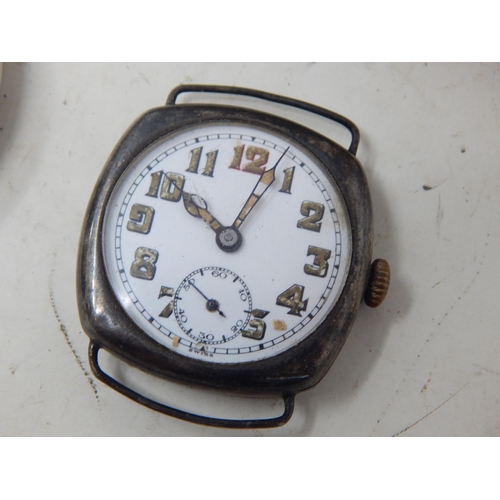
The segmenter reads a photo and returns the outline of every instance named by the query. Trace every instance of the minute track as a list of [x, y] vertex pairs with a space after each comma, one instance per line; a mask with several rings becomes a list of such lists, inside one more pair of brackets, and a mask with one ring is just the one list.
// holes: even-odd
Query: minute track
[[[147, 235], [148, 238], [157, 238], [156, 234], [160, 234], [160, 222], [162, 213], [168, 213], [169, 220], [173, 220], [185, 213], [184, 219], [186, 225], [193, 228], [193, 234], [197, 239], [192, 241], [205, 239], [206, 229], [213, 229], [212, 221], [216, 221], [220, 224], [219, 220], [223, 218], [219, 214], [221, 213], [220, 202], [221, 199], [226, 199], [226, 195], [230, 194], [235, 201], [239, 198], [241, 199], [241, 192], [246, 190], [238, 185], [242, 182], [255, 186], [256, 182], [254, 176], [250, 173], [245, 172], [232, 169], [228, 169], [227, 175], [224, 170], [224, 160], [228, 165], [229, 161], [224, 159], [229, 157], [225, 156], [224, 141], [239, 140], [249, 140], [254, 144], [259, 144], [259, 147], [268, 147], [271, 152], [277, 156], [270, 157], [269, 164], [280, 167], [280, 170], [275, 172], [276, 180], [272, 185], [273, 193], [271, 194], [266, 193], [263, 199], [265, 204], [262, 211], [265, 215], [261, 224], [268, 224], [267, 218], [270, 216], [275, 217], [276, 211], [265, 207], [270, 203], [274, 204], [283, 202], [290, 203], [291, 198], [301, 196], [297, 191], [299, 184], [303, 186], [307, 178], [311, 179], [311, 186], [315, 186], [316, 199], [319, 196], [324, 206], [329, 208], [324, 212], [333, 218], [332, 223], [328, 223], [335, 227], [334, 223], [338, 220], [336, 212], [331, 211], [333, 207], [332, 196], [332, 192], [327, 189], [320, 176], [314, 174], [307, 161], [303, 161], [300, 154], [295, 150], [290, 149], [289, 145], [284, 146], [267, 138], [260, 137], [258, 134], [248, 135], [244, 133], [232, 134], [218, 132], [213, 134], [209, 133], [199, 135], [192, 139], [181, 141], [169, 148], [162, 150], [160, 149], [158, 154], [152, 157], [147, 166], [152, 168], [143, 168], [133, 182], [133, 189], [127, 189], [127, 194], [124, 198], [123, 204], [118, 208], [118, 212], [122, 212], [122, 223], [116, 226], [118, 240], [118, 247], [116, 250], [116, 261], [123, 269], [122, 278], [126, 290], [130, 290], [137, 298], [136, 307], [140, 308], [144, 307], [141, 293], [133, 292], [136, 285], [129, 280], [136, 278], [129, 278], [128, 264], [129, 258], [124, 251], [124, 237], [130, 238], [126, 226], [128, 219], [128, 214], [131, 206], [135, 203], [141, 203], [137, 197], [142, 192], [142, 197], [148, 192], [151, 175], [158, 171], [175, 173], [175, 168], [173, 163], [167, 164], [169, 158], [173, 158], [185, 150], [188, 154], [193, 148], [192, 144], [203, 144], [203, 152], [216, 148], [218, 152], [216, 168], [213, 172], [213, 177], [200, 175], [204, 166], [200, 165], [199, 173], [189, 172], [184, 172], [188, 167], [189, 159], [186, 155], [185, 165], [179, 164], [178, 172], [185, 175], [185, 182], [182, 191], [180, 203], [176, 203], [166, 199], [164, 200], [159, 197], [154, 199], [154, 203], [151, 203], [151, 208], [155, 210], [155, 218], [152, 224], [150, 235]], [[232, 355], [236, 353], [244, 359], [255, 354], [254, 346], [250, 338], [245, 340], [249, 345], [236, 351], [229, 350], [229, 346], [236, 338], [241, 337], [241, 334], [234, 336], [232, 331], [232, 334], [223, 333], [224, 337], [226, 341], [222, 338], [222, 334], [211, 332], [207, 332], [202, 328], [199, 329], [193, 328], [189, 335], [180, 327], [179, 323], [181, 323], [179, 313], [166, 317], [169, 310], [164, 315], [158, 317], [160, 327], [155, 327], [154, 323], [151, 325], [161, 331], [165, 327], [170, 331], [172, 331], [172, 335], [185, 336], [194, 340], [200, 340], [203, 335], [208, 335], [207, 345], [213, 345], [209, 342], [219, 342], [219, 345], [228, 344], [227, 350], [218, 348], [214, 353], [214, 361], [218, 357], [223, 361], [221, 357]], [[283, 345], [296, 337], [308, 323], [301, 323], [297, 325], [289, 321], [285, 321], [286, 328], [282, 331], [274, 330], [273, 325], [274, 318], [280, 321], [279, 313], [271, 311], [263, 322], [267, 325], [265, 332], [266, 340], [274, 335], [275, 341], [263, 343], [265, 348], [257, 350], [267, 352], [272, 346]], [[257, 247], [252, 251], [253, 255], [249, 257], [250, 248], [255, 247], [254, 241], [264, 242], [262, 235], [255, 241], [253, 234], [256, 221], [258, 222], [260, 218], [256, 212], [257, 216], [248, 219], [243, 226], [244, 230], [248, 235], [250, 247], [247, 250], [247, 244], [244, 244], [239, 251], [235, 251], [234, 255], [244, 251], [241, 256], [246, 255], [248, 263], [253, 261], [260, 262], [265, 255], [261, 253]], [[310, 285], [305, 284], [307, 296], [310, 304], [308, 314], [312, 311], [314, 316], [318, 315], [317, 311], [322, 309], [327, 303], [329, 297], [334, 287], [330, 279], [324, 290], [328, 293], [322, 293], [318, 294], [315, 302], [310, 302], [314, 299], [309, 297]], [[170, 237], [159, 244], [159, 262], [164, 264], [170, 260], [177, 250], [170, 242], [176, 241], [176, 247], [180, 240], [174, 240]], [[229, 191], [225, 191], [223, 198], [212, 196], [209, 190], [219, 185], [229, 175], [235, 180], [237, 188]], [[208, 299], [214, 298], [219, 303], [219, 307], [210, 304], [207, 310], [207, 299], [199, 295], [202, 302], [200, 306], [202, 311], [206, 311], [209, 315], [214, 313], [209, 310], [214, 309], [216, 315], [223, 319], [223, 315], [216, 311], [220, 311], [227, 316], [227, 308], [219, 298], [210, 296], [204, 292]], [[284, 170], [292, 168], [292, 165], [295, 171], [293, 178], [293, 186], [295, 186], [291, 193], [284, 194], [279, 192], [283, 185], [283, 180], [285, 176]], [[205, 224], [199, 224], [194, 220], [189, 218], [194, 215], [200, 215], [194, 210], [200, 210], [205, 210], [205, 198], [209, 202], [210, 217], [207, 215]], [[277, 295], [283, 291], [286, 287], [274, 288], [274, 296], [272, 295], [260, 302], [261, 307], [267, 303], [275, 303]], [[249, 317], [242, 319], [243, 324], [232, 324], [236, 331], [240, 332], [244, 329], [248, 330], [248, 326]], [[178, 304], [177, 311], [179, 311], [180, 304], [186, 299], [183, 293], [178, 290], [173, 300]], [[300, 258], [301, 261], [297, 268], [300, 270], [307, 264], [312, 265], [312, 256], [308, 260], [304, 253]], [[301, 214], [288, 210], [285, 213], [290, 215], [294, 221], [289, 227], [294, 227], [297, 221], [301, 219]], [[239, 268], [237, 273], [232, 279], [233, 283], [237, 283], [240, 276], [252, 276], [254, 272], [250, 274], [247, 272], [241, 273]], [[332, 259], [342, 255], [343, 247], [339, 245], [332, 254]], [[168, 346], [163, 335], [155, 337]], [[335, 229], [336, 238], [340, 241], [340, 225], [339, 229]], [[206, 243], [203, 245], [203, 254], [210, 250]], [[250, 309], [246, 308], [240, 313], [247, 316]], [[188, 324], [194, 318], [191, 313], [191, 317], [184, 315], [187, 319]], [[281, 164], [280, 160], [284, 158], [286, 154], [287, 164]], [[143, 246], [145, 242], [137, 240], [137, 246]], [[179, 342], [176, 350], [182, 349], [183, 343]], [[159, 306], [161, 311], [168, 305], [164, 303]], [[260, 286], [259, 279], [251, 287]], [[271, 272], [272, 267], [265, 263], [268, 269], [267, 273]], [[229, 155], [234, 154], [230, 146], [228, 147]], [[167, 233], [162, 229], [161, 234], [172, 234], [171, 230]], [[165, 246], [170, 250], [161, 250], [161, 245]], [[330, 266], [329, 273], [334, 270], [334, 266]], [[302, 177], [300, 172], [304, 172], [307, 177]], [[165, 271], [158, 271], [165, 277]], [[187, 202], [188, 207], [180, 208]], [[167, 281], [172, 282], [172, 278], [169, 276]], [[252, 192], [252, 186], [250, 189], [246, 188], [248, 192]], [[275, 264], [279, 264], [281, 259], [278, 259]], [[141, 187], [143, 184], [147, 185], [145, 189]], [[192, 210], [188, 208], [194, 203]], [[229, 201], [224, 203], [229, 207]], [[311, 269], [321, 269], [316, 266]], [[182, 281], [183, 277], [180, 277], [178, 282]], [[220, 335], [218, 340], [216, 340], [216, 335]], [[272, 287], [268, 286], [269, 293]], [[149, 247], [154, 248], [153, 243]], [[174, 312], [177, 306], [173, 306]], [[214, 146], [207, 146], [212, 143]], [[322, 221], [325, 221], [325, 214]], [[159, 191], [161, 186], [157, 186]], [[213, 215], [217, 213], [217, 218]], [[278, 232], [282, 230], [280, 226]], [[246, 262], [243, 269], [247, 266]], [[334, 276], [332, 273], [329, 278]], [[209, 336], [214, 335], [213, 339]], [[189, 220], [193, 221], [192, 225]], [[187, 310], [184, 306], [182, 309]], [[248, 227], [245, 226], [248, 222]], [[186, 215], [188, 219], [185, 219]]]

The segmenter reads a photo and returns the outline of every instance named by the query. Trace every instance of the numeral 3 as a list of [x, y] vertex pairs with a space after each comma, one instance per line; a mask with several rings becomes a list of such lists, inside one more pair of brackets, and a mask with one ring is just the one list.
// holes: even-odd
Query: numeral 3
[[304, 271], [305, 273], [313, 276], [317, 276], [322, 278], [326, 276], [328, 271], [329, 266], [327, 261], [331, 256], [331, 251], [329, 250], [314, 246], [308, 246], [308, 251], [307, 255], [314, 255], [313, 265], [305, 264], [304, 267]]

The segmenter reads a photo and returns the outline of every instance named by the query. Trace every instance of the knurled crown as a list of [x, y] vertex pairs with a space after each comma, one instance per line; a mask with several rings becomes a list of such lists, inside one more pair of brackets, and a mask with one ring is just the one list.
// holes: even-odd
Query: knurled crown
[[376, 259], [371, 266], [369, 279], [365, 294], [365, 303], [369, 306], [375, 308], [381, 305], [387, 294], [390, 283], [390, 267], [387, 261], [383, 259]]

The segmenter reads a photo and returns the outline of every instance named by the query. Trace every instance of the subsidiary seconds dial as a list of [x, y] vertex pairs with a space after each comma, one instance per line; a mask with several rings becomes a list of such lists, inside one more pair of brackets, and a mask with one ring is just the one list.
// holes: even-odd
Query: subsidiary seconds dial
[[191, 338], [199, 342], [213, 345], [228, 342], [235, 338], [246, 326], [250, 318], [252, 306], [252, 298], [246, 285], [240, 277], [227, 269], [219, 267], [206, 267], [192, 272], [182, 281], [175, 294], [173, 302], [175, 317], [180, 328]]

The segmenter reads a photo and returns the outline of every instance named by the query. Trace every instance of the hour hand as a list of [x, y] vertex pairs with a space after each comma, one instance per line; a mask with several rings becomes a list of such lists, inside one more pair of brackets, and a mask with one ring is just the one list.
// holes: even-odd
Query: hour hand
[[185, 208], [189, 214], [195, 217], [203, 219], [216, 234], [216, 243], [224, 252], [234, 252], [240, 248], [242, 241], [241, 235], [237, 229], [224, 226], [218, 222], [208, 210], [207, 204], [203, 198], [195, 194], [187, 193], [183, 191], [182, 195]]
[[208, 210], [208, 206], [204, 199], [199, 196], [195, 194], [187, 193], [183, 191], [182, 195], [183, 199], [184, 205], [188, 213], [193, 216], [198, 218], [202, 218], [209, 226], [212, 230], [217, 231], [222, 226]]

